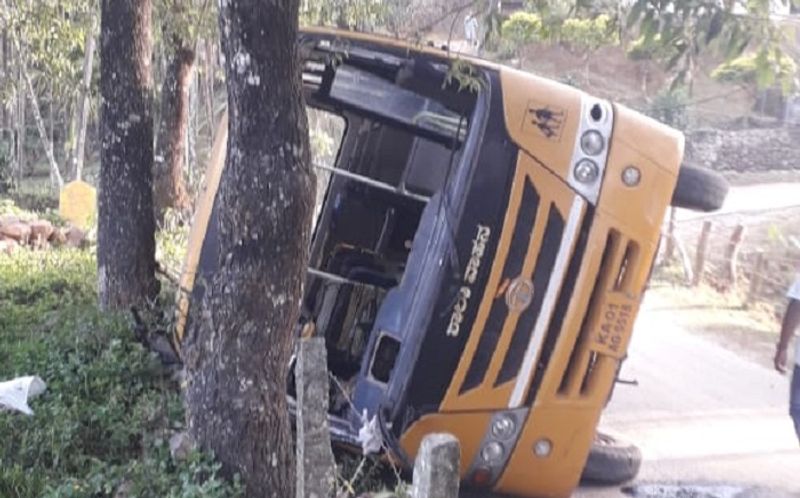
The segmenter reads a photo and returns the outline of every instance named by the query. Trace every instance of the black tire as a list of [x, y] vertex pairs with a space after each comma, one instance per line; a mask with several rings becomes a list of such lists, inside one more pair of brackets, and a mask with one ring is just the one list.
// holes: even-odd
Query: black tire
[[728, 192], [729, 186], [727, 181], [719, 174], [710, 170], [687, 165], [683, 165], [680, 169], [675, 190], [671, 202], [672, 206], [706, 212], [714, 211], [721, 208]]
[[636, 446], [619, 440], [606, 434], [598, 433], [590, 451], [581, 479], [586, 482], [613, 485], [625, 483], [635, 478], [641, 465], [642, 456], [640, 451]]

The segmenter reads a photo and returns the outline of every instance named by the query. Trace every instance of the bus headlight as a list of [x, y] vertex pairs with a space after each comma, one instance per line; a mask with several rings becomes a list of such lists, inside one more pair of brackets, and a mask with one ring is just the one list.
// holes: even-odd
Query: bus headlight
[[586, 184], [594, 182], [598, 177], [599, 169], [596, 163], [589, 159], [584, 158], [577, 163], [574, 169], [574, 177], [580, 182]]

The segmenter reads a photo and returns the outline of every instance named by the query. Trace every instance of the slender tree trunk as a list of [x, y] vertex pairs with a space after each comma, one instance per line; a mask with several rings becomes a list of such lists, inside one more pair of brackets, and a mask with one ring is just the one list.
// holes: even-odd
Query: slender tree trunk
[[205, 43], [206, 62], [206, 107], [209, 135], [209, 143], [213, 142], [213, 136], [216, 125], [214, 117], [214, 77], [216, 66], [216, 62], [214, 55], [213, 45], [210, 41]]
[[188, 377], [185, 395], [190, 431], [203, 448], [213, 450], [228, 477], [238, 471], [246, 487], [247, 497], [294, 497], [293, 447], [285, 396], [285, 383], [306, 269], [315, 178], [310, 168], [307, 118], [305, 113], [296, 48], [299, 0], [272, 2], [244, 0], [221, 3], [219, 18], [227, 77], [229, 120], [228, 154], [217, 198], [216, 228], [219, 234], [218, 269], [207, 286], [202, 302], [192, 306], [189, 329], [182, 348]]
[[[18, 65], [18, 84], [16, 89], [17, 105], [16, 139], [17, 187], [21, 186], [24, 177], [26, 165], [25, 148], [25, 144], [27, 132], [26, 125], [26, 103], [24, 77], [23, 79], [21, 65]], [[19, 56], [19, 51], [15, 50], [18, 58]]]
[[124, 309], [130, 306], [141, 305], [157, 294], [158, 286], [155, 276], [155, 226], [152, 197], [153, 131], [150, 104], [152, 85], [150, 56], [152, 48], [150, 0], [101, 0], [100, 82], [101, 100], [101, 160], [98, 227], [98, 284], [100, 305], [105, 309]]
[[72, 160], [74, 167], [74, 178], [81, 181], [84, 164], [86, 136], [89, 110], [90, 104], [90, 89], [95, 48], [95, 17], [93, 14], [89, 26], [85, 36], [85, 48], [83, 70], [83, 76], [80, 94], [76, 111], [76, 137], [72, 154]]
[[[195, 70], [191, 79], [189, 87], [188, 110], [188, 130], [186, 144], [186, 158], [185, 165], [187, 173], [186, 177], [189, 179], [193, 178], [196, 164], [196, 147], [198, 124], [197, 116], [198, 98], [198, 91], [200, 80], [196, 70]], [[187, 191], [191, 189], [190, 183], [187, 187]], [[189, 200], [191, 204], [191, 194], [189, 194]]]
[[[26, 62], [26, 55], [22, 47], [20, 40], [12, 33], [12, 38], [18, 57], [21, 76], [31, 102], [35, 123], [50, 166], [51, 177], [55, 180], [59, 189], [63, 186], [63, 180], [61, 176], [57, 162], [55, 160], [52, 140], [49, 137], [40, 109], [38, 99], [33, 86], [32, 80], [28, 72]], [[23, 134], [23, 144], [24, 142], [24, 132]]]
[[160, 124], [155, 167], [155, 202], [157, 219], [161, 217], [165, 209], [170, 208], [186, 211], [191, 206], [184, 176], [185, 155], [189, 124], [189, 95], [192, 79], [195, 55], [194, 50], [178, 45], [167, 67], [161, 94]]
[[[2, 75], [1, 79], [4, 81], [10, 81], [11, 77], [9, 70], [9, 66], [8, 62], [9, 58], [9, 49], [7, 29], [2, 29], [2, 37], [0, 37], [0, 49], [2, 49]], [[11, 133], [11, 113], [6, 105], [1, 105], [2, 109], [0, 111], [2, 114], [2, 134], [0, 134], [0, 138], [5, 142], [6, 136], [10, 137], [14, 134]], [[13, 95], [9, 102], [14, 102]]]
[[37, 97], [23, 57], [20, 64], [31, 104], [35, 123], [50, 166], [50, 172], [51, 176], [59, 190], [63, 185], [63, 179], [54, 155], [53, 143], [49, 135], [42, 116]]

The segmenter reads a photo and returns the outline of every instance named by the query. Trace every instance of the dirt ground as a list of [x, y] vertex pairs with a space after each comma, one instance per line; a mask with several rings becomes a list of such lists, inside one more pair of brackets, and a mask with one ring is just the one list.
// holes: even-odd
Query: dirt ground
[[704, 285], [694, 288], [673, 285], [667, 282], [657, 280], [652, 283], [647, 295], [651, 311], [667, 314], [672, 321], [683, 329], [711, 340], [725, 348], [758, 364], [767, 366], [771, 365], [780, 328], [780, 317], [776, 315], [773, 307], [764, 303], [747, 306], [743, 295], [737, 293], [721, 294], [714, 289]]

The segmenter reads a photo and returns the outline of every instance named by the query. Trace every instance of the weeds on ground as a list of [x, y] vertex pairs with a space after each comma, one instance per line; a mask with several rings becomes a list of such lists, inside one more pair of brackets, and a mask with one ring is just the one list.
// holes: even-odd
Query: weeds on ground
[[182, 462], [171, 459], [167, 441], [171, 433], [182, 428], [183, 414], [177, 385], [155, 357], [134, 340], [127, 316], [103, 314], [96, 307], [95, 262], [92, 254], [75, 250], [19, 251], [12, 256], [0, 255], [0, 380], [22, 375], [39, 375], [47, 383], [47, 391], [31, 403], [36, 415], [31, 417], [0, 411], [0, 496], [7, 498], [48, 498], [125, 496], [185, 498], [227, 498], [241, 495], [238, 484], [231, 485], [219, 477], [219, 468], [210, 458], [197, 453]]
[[376, 456], [358, 456], [345, 451], [339, 450], [334, 452], [337, 464], [337, 487], [336, 496], [340, 498], [360, 497], [381, 498], [411, 498], [410, 486], [403, 478], [399, 469], [391, 463]]

